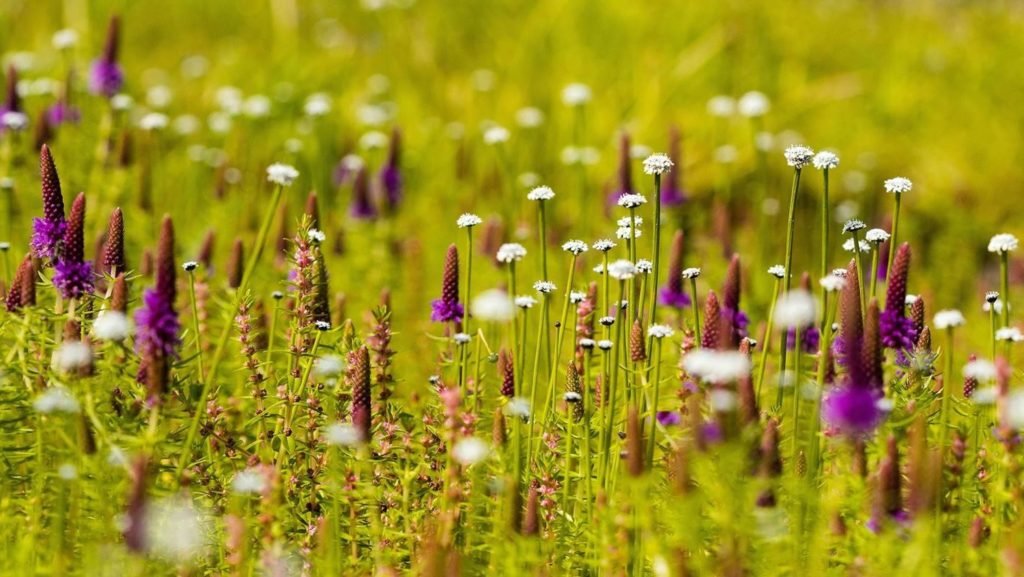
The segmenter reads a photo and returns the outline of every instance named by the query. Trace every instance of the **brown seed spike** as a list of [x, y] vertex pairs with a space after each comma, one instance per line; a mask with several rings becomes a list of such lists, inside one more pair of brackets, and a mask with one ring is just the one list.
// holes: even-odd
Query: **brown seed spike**
[[233, 289], [237, 289], [241, 284], [245, 266], [244, 261], [244, 244], [240, 238], [236, 238], [232, 246], [232, 250], [227, 269], [227, 278], [228, 286]]
[[497, 447], [504, 447], [507, 440], [506, 425], [504, 413], [501, 407], [497, 407], [495, 411], [492, 427], [492, 443]]
[[626, 428], [627, 456], [627, 471], [631, 477], [639, 477], [643, 475], [645, 470], [644, 455], [644, 441], [638, 413], [635, 407], [631, 407], [628, 412]]
[[72, 263], [79, 263], [84, 261], [84, 232], [86, 205], [86, 198], [84, 192], [80, 192], [75, 198], [73, 202], [64, 239], [64, 252], [63, 259]]
[[370, 385], [371, 375], [368, 348], [361, 346], [349, 354], [348, 365], [348, 377], [352, 392], [352, 419], [355, 426], [360, 432], [365, 443], [371, 439], [371, 398]]
[[709, 290], [706, 297], [705, 306], [705, 329], [702, 335], [701, 347], [708, 349], [718, 349], [720, 342], [721, 323], [720, 306], [716, 295], [713, 290]]
[[120, 208], [115, 208], [111, 214], [108, 226], [107, 236], [103, 252], [103, 264], [107, 272], [114, 274], [125, 270], [124, 241], [124, 225], [122, 212]]
[[521, 534], [525, 536], [538, 536], [540, 528], [539, 507], [539, 493], [536, 487], [531, 486], [528, 495], [525, 514], [523, 518]]
[[211, 268], [212, 264], [212, 260], [215, 248], [216, 240], [216, 231], [211, 229], [206, 234], [197, 257], [197, 261], [203, 265], [207, 269]]
[[123, 313], [127, 313], [127, 286], [125, 273], [119, 273], [115, 279], [113, 284], [110, 303], [111, 309]]
[[310, 191], [306, 200], [305, 213], [309, 218], [309, 227], [315, 229], [320, 229], [320, 213], [318, 203], [318, 199], [316, 191]]
[[631, 360], [636, 363], [645, 361], [647, 357], [646, 353], [644, 331], [642, 321], [637, 317], [632, 325], [629, 336], [629, 345]]
[[502, 381], [500, 393], [507, 398], [511, 398], [515, 396], [514, 364], [511, 352], [503, 348], [499, 351], [498, 362], [498, 371]]
[[64, 220], [65, 213], [60, 182], [53, 158], [49, 147], [45, 144], [41, 147], [40, 158], [40, 169], [44, 216], [47, 220], [54, 221]]
[[170, 215], [165, 215], [162, 222], [161, 232], [158, 244], [157, 255], [155, 264], [156, 268], [156, 289], [165, 299], [169, 303], [174, 303], [176, 299], [176, 280], [177, 268], [175, 264], [175, 238], [173, 222]]
[[868, 305], [867, 313], [864, 321], [864, 333], [861, 351], [863, 376], [869, 386], [880, 389], [884, 386], [883, 360], [879, 324], [879, 310], [877, 300], [872, 298]]
[[887, 443], [886, 453], [880, 463], [877, 475], [873, 514], [876, 521], [880, 523], [884, 519], [902, 513], [901, 477], [898, 447], [895, 436], [889, 436]]

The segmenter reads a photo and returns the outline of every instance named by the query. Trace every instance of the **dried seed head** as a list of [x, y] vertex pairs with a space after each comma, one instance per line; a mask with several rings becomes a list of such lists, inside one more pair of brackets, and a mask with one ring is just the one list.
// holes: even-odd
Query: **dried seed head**
[[245, 267], [244, 244], [240, 238], [236, 238], [232, 246], [232, 250], [227, 269], [227, 278], [228, 286], [233, 289], [237, 289], [241, 285]]
[[122, 212], [120, 208], [115, 208], [111, 214], [108, 226], [107, 235], [103, 251], [103, 259], [102, 263], [106, 272], [113, 274], [125, 270], [124, 235], [124, 225]]
[[528, 494], [525, 514], [523, 518], [521, 533], [525, 536], [538, 536], [540, 528], [539, 503], [539, 493], [536, 487], [531, 486]]
[[628, 472], [631, 477], [639, 477], [643, 475], [645, 470], [644, 455], [644, 442], [639, 415], [635, 407], [631, 407], [627, 415], [626, 434], [627, 468]]
[[507, 441], [506, 428], [504, 413], [501, 407], [499, 407], [495, 410], [492, 428], [492, 442], [495, 447], [504, 447]]
[[348, 366], [348, 378], [352, 393], [352, 417], [353, 423], [359, 430], [364, 441], [369, 441], [371, 437], [371, 398], [370, 385], [371, 381], [370, 364], [368, 350], [364, 345], [349, 353]]
[[127, 285], [125, 273], [121, 272], [115, 278], [112, 287], [110, 305], [111, 309], [123, 313], [127, 313]]
[[645, 347], [645, 332], [641, 320], [637, 317], [632, 325], [629, 337], [629, 344], [631, 359], [634, 362], [640, 362], [645, 361], [647, 357]]
[[503, 348], [499, 351], [498, 362], [498, 372], [502, 380], [501, 391], [501, 395], [511, 400], [515, 395], [514, 363], [511, 352]]
[[706, 297], [705, 306], [705, 329], [702, 335], [702, 339], [701, 347], [708, 349], [718, 349], [720, 345], [721, 319], [719, 302], [714, 290], [709, 290]]

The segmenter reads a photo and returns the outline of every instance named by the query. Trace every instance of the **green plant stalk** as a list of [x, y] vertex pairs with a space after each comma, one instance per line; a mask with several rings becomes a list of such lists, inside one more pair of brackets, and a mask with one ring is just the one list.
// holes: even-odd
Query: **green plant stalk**
[[197, 367], [200, 383], [206, 383], [206, 377], [203, 366], [203, 350], [200, 337], [200, 327], [195, 287], [195, 278], [194, 271], [188, 271], [189, 282], [190, 302], [193, 324], [193, 329], [195, 333], [195, 339], [197, 363]]
[[[798, 479], [797, 469], [798, 465], [800, 418], [801, 394], [801, 384], [800, 380], [802, 349], [802, 327], [793, 327], [795, 335], [794, 351], [793, 384], [793, 424], [791, 457], [794, 467], [794, 479]], [[783, 341], [782, 348], [785, 349], [785, 341]], [[802, 529], [802, 527], [798, 527], [798, 534]]]
[[[654, 189], [655, 203], [653, 237], [653, 257], [650, 292], [650, 310], [648, 328], [657, 322], [658, 291], [660, 276], [661, 232], [661, 196], [660, 192], [661, 180], [661, 174], [654, 174]], [[647, 351], [651, 350], [654, 338], [653, 336], [648, 336], [647, 345]], [[649, 370], [651, 361], [649, 356], [647, 366]]]
[[[943, 352], [946, 356], [943, 382], [939, 428], [939, 456], [945, 456], [947, 448], [947, 439], [949, 416], [953, 386], [951, 381], [953, 373], [953, 365], [954, 328], [949, 326], [946, 330], [947, 338], [947, 350]], [[943, 528], [942, 513], [943, 494], [945, 490], [945, 484], [941, 475], [937, 479], [938, 487], [936, 495], [934, 514], [937, 530], [939, 534], [938, 543], [942, 542], [941, 536]]]
[[997, 341], [996, 336], [997, 330], [997, 314], [993, 303], [990, 307], [989, 312], [991, 332], [991, 358], [994, 360], [997, 356]]
[[[828, 265], [830, 233], [830, 214], [829, 191], [829, 168], [823, 168], [823, 193], [821, 209], [821, 250], [820, 277], [824, 278], [829, 274]], [[823, 287], [821, 292], [823, 299], [827, 292]]]
[[587, 348], [584, 353], [585, 360], [583, 369], [584, 391], [584, 417], [582, 425], [583, 445], [581, 449], [583, 453], [582, 463], [585, 495], [585, 504], [586, 518], [589, 522], [592, 518], [593, 496], [591, 455], [592, 451], [591, 438], [591, 421], [593, 409], [593, 402], [591, 390], [591, 378], [592, 348]]
[[[825, 381], [829, 366], [829, 353], [833, 336], [832, 323], [826, 321], [820, 342], [816, 382], [817, 390], [814, 399], [814, 407], [812, 411], [812, 428], [809, 436], [811, 449], [808, 469], [809, 473], [808, 478], [813, 482], [818, 474], [820, 455], [820, 440], [819, 436], [821, 403], [824, 390]], [[827, 304], [823, 308], [824, 316], [827, 320], [829, 308]]]
[[700, 327], [700, 317], [699, 304], [697, 290], [697, 282], [696, 277], [691, 277], [692, 307], [694, 331], [696, 339], [696, 346], [700, 348], [702, 341]]
[[[894, 194], [895, 198], [892, 231], [889, 248], [888, 260], [886, 265], [887, 272], [892, 265], [897, 245], [898, 245], [898, 235], [900, 214], [900, 210], [902, 193], [898, 192]], [[889, 280], [887, 274], [887, 282]]]
[[571, 257], [569, 273], [564, 293], [563, 305], [560, 316], [560, 322], [557, 330], [554, 354], [554, 363], [550, 372], [545, 403], [546, 410], [548, 411], [545, 421], [547, 423], [550, 417], [554, 412], [554, 397], [553, 393], [556, 383], [557, 369], [560, 361], [562, 345], [563, 341], [570, 308], [570, 296], [573, 283], [577, 259], [575, 254]]
[[[771, 339], [772, 339], [775, 308], [779, 295], [782, 279], [777, 279], [774, 285], [764, 336], [764, 341], [762, 345], [761, 357], [759, 365], [756, 392], [756, 397], [760, 403], [762, 388], [766, 371]], [[784, 341], [782, 344], [784, 349]]]
[[853, 249], [858, 276], [858, 285], [861, 303], [862, 316], [866, 308], [866, 292], [864, 286], [865, 279], [864, 276], [863, 258], [860, 248], [859, 231], [854, 231], [851, 233], [853, 241]]
[[871, 264], [869, 269], [867, 272], [870, 278], [870, 292], [871, 298], [875, 298], [876, 295], [878, 262], [879, 254], [879, 246], [872, 242]]
[[1001, 276], [1001, 297], [1003, 305], [1003, 327], [1010, 327], [1010, 308], [1009, 285], [1009, 253], [1005, 251], [1000, 254]]
[[[539, 375], [539, 368], [542, 350], [542, 341], [540, 335], [544, 328], [542, 324], [538, 328], [538, 335], [535, 345], [535, 351], [533, 363], [532, 377], [530, 381], [530, 390], [529, 394], [531, 413], [528, 435], [527, 458], [527, 462], [532, 463], [534, 447], [534, 423], [541, 418], [536, 403], [537, 399]], [[541, 305], [543, 314], [543, 309], [547, 309], [549, 305], [549, 295], [543, 292], [541, 295], [542, 300]]]
[[[603, 403], [607, 408], [607, 418], [601, 450], [604, 462], [602, 474], [602, 488], [607, 491], [609, 484], [609, 476], [612, 460], [610, 456], [611, 441], [616, 419], [616, 402], [618, 394], [617, 390], [619, 369], [617, 361], [618, 351], [621, 347], [619, 343], [614, 343], [612, 350], [605, 353], [608, 357], [616, 355], [610, 358], [611, 367], [610, 386], [606, 382], [607, 394], [603, 396]], [[618, 329], [622, 322], [621, 309], [618, 309], [616, 317], [616, 337], [620, 336], [622, 332]], [[625, 286], [625, 281], [619, 281], [620, 288], [619, 292], [620, 298], [624, 296]]]
[[663, 346], [662, 337], [655, 340], [655, 350], [652, 356], [656, 358], [654, 362], [653, 395], [652, 393], [649, 422], [651, 427], [648, 437], [647, 456], [646, 462], [652, 466], [654, 462], [653, 460], [656, 444], [657, 422], [657, 413], [660, 388], [662, 358]]

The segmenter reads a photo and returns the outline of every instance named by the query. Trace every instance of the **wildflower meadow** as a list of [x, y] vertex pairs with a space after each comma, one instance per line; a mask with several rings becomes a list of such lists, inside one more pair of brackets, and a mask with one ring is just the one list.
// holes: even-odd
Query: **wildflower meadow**
[[610, 1], [251, 0], [241, 1], [4, 0], [0, 13], [0, 575], [371, 576], [545, 575], [606, 576], [1024, 575], [1024, 390], [1021, 377], [1024, 270], [1017, 235], [1021, 231], [1024, 17], [1020, 2], [799, 0], [643, 3]]

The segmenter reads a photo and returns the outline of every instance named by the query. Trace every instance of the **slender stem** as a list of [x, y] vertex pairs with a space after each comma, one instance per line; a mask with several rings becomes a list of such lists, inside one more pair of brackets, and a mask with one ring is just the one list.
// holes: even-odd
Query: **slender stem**
[[878, 262], [879, 252], [879, 246], [872, 242], [871, 265], [867, 273], [870, 278], [870, 293], [872, 299], [876, 296]]
[[860, 249], [859, 231], [853, 231], [852, 233], [853, 244], [853, 248], [858, 276], [858, 286], [860, 295], [862, 315], [866, 308], [866, 292], [864, 288], [865, 274], [862, 259], [863, 261], [862, 253]]
[[[940, 419], [939, 426], [939, 454], [941, 459], [946, 453], [947, 445], [947, 433], [952, 392], [953, 359], [954, 331], [953, 327], [948, 327], [947, 332], [947, 350], [943, 352], [946, 357], [942, 391]], [[942, 507], [945, 484], [941, 475], [938, 479], [938, 489], [936, 493], [935, 510], [935, 517], [940, 537], [942, 532]]]
[[[467, 261], [466, 274], [466, 283], [464, 297], [464, 302], [468, 302], [471, 297], [472, 293], [473, 250], [472, 233], [473, 226], [470, 226], [465, 228], [467, 232], [466, 245], [466, 257]], [[468, 334], [472, 334], [471, 325], [471, 316], [467, 310], [464, 316], [464, 331]], [[514, 293], [509, 297], [515, 298]]]
[[[887, 272], [892, 265], [896, 248], [898, 244], [898, 235], [900, 212], [901, 200], [902, 194], [897, 192], [894, 196], [895, 196], [894, 212], [892, 230], [890, 241], [888, 259], [886, 265]], [[889, 280], [887, 274], [887, 281]]]
[[664, 339], [660, 338], [655, 340], [654, 364], [653, 393], [652, 392], [649, 422], [650, 424], [650, 431], [648, 436], [647, 459], [647, 463], [653, 465], [653, 457], [656, 444], [658, 399], [660, 392], [660, 384], [662, 357], [663, 341]]
[[[829, 168], [823, 168], [823, 195], [821, 209], [821, 250], [820, 277], [823, 278], [828, 275], [828, 267], [830, 223], [829, 213], [830, 209], [829, 198]], [[822, 288], [822, 296], [827, 292]]]
[[1003, 307], [1003, 326], [1010, 327], [1010, 308], [1009, 285], [1009, 253], [1005, 251], [1001, 253], [1001, 296]]
[[[759, 366], [756, 393], [756, 397], [760, 401], [761, 397], [762, 387], [766, 371], [771, 339], [773, 334], [773, 326], [775, 309], [781, 286], [780, 278], [774, 284], [773, 294], [771, 300], [764, 336], [764, 342], [762, 345], [761, 357]], [[781, 344], [785, 346], [784, 339]]]
[[692, 302], [692, 306], [694, 329], [696, 340], [696, 346], [701, 346], [702, 341], [700, 327], [700, 317], [697, 290], [697, 282], [696, 277], [691, 277]]
[[554, 363], [550, 371], [548, 387], [545, 404], [548, 409], [548, 419], [553, 412], [554, 400], [553, 394], [560, 357], [561, 350], [570, 307], [570, 296], [574, 278], [577, 256], [574, 254], [571, 259], [570, 268], [566, 285], [564, 291], [563, 305], [558, 326], [554, 354]]
[[994, 361], [997, 355], [997, 341], [996, 336], [997, 330], [997, 314], [993, 303], [990, 307], [989, 311], [991, 330], [991, 349], [992, 353], [991, 357]]
[[802, 329], [799, 327], [792, 327], [786, 330], [793, 330], [795, 335], [793, 378], [793, 415], [792, 448], [791, 457], [794, 467], [794, 472], [798, 471], [799, 436], [800, 420], [801, 392], [800, 390], [801, 386], [800, 378], [802, 349]]
[[195, 278], [194, 271], [189, 271], [188, 274], [193, 323], [193, 329], [195, 333], [195, 341], [197, 357], [197, 365], [199, 377], [199, 381], [205, 383], [206, 379], [204, 370], [203, 359], [203, 350], [200, 335], [200, 326], [195, 287]]
[[[661, 180], [661, 174], [654, 174], [654, 181], [655, 208], [654, 215], [653, 245], [653, 259], [650, 286], [650, 310], [648, 326], [655, 324], [657, 319], [658, 289], [660, 277], [661, 223], [661, 196], [660, 192]], [[647, 349], [649, 351], [653, 342], [653, 336], [648, 336]], [[648, 361], [648, 367], [650, 367], [651, 359], [649, 356]]]
[[787, 226], [787, 240], [785, 258], [785, 292], [789, 292], [791, 287], [792, 273], [792, 252], [795, 230], [796, 206], [801, 174], [801, 169], [795, 169], [790, 198]]

